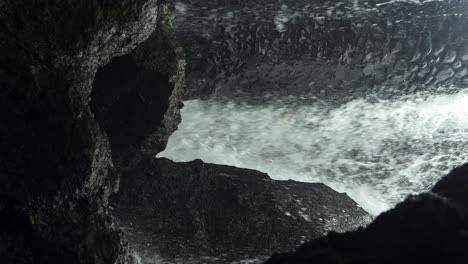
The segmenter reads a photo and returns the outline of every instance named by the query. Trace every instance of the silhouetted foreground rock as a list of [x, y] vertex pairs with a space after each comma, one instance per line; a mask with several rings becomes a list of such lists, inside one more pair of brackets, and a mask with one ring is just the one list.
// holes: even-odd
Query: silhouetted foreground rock
[[454, 170], [448, 175], [437, 183], [431, 192], [411, 196], [391, 210], [380, 215], [368, 226], [355, 231], [342, 234], [331, 233], [326, 236], [304, 244], [294, 252], [276, 255], [265, 263], [270, 264], [289, 264], [324, 263], [331, 264], [354, 263], [412, 263], [446, 263], [455, 264], [468, 263], [468, 164]]
[[165, 159], [156, 159], [152, 158], [141, 162], [122, 177], [121, 189], [112, 202], [115, 207], [114, 213], [129, 230], [129, 238], [140, 253], [160, 253], [163, 257], [218, 256], [233, 260], [238, 260], [248, 257], [268, 256], [275, 251], [294, 248], [306, 239], [319, 237], [331, 230], [342, 231], [351, 230], [369, 222], [370, 216], [345, 194], [338, 193], [321, 183], [303, 183], [292, 181], [274, 181], [266, 174], [257, 171], [221, 165], [206, 164], [199, 160], [185, 163], [178, 163]]

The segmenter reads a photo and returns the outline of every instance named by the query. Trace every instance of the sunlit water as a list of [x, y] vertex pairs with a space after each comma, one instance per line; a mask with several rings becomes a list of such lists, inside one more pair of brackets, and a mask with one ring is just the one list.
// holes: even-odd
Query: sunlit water
[[334, 108], [318, 103], [305, 105], [283, 100], [272, 101], [267, 105], [243, 105], [195, 100], [185, 102], [182, 112], [183, 120], [178, 129], [171, 137], [166, 150], [158, 155], [178, 161], [202, 160], [209, 163], [225, 164], [265, 171], [274, 179], [290, 179], [309, 182], [322, 182], [340, 192], [345, 192], [370, 213], [377, 214], [388, 209], [409, 194], [426, 190], [450, 169], [468, 160], [468, 90], [452, 95], [416, 96], [396, 101], [369, 100], [359, 99]]

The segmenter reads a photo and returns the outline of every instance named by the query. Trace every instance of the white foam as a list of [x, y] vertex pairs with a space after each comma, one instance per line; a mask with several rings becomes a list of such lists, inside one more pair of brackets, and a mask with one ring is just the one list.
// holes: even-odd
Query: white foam
[[181, 14], [186, 14], [188, 9], [188, 7], [185, 3], [178, 1], [176, 1], [174, 6], [175, 6], [176, 11]]
[[306, 105], [277, 100], [267, 105], [259, 106], [196, 100], [187, 101], [182, 111], [182, 123], [169, 140], [167, 149], [158, 155], [178, 161], [189, 161], [198, 158], [210, 163], [225, 164], [265, 171], [274, 179], [291, 179], [310, 182], [322, 182], [340, 192], [346, 192], [370, 213], [377, 214], [391, 207], [410, 193], [419, 192], [429, 188], [450, 169], [468, 160], [468, 91], [452, 95], [434, 95], [426, 98], [415, 96], [399, 101], [383, 101], [372, 102], [363, 99], [355, 100], [336, 108], [327, 107], [322, 104]]

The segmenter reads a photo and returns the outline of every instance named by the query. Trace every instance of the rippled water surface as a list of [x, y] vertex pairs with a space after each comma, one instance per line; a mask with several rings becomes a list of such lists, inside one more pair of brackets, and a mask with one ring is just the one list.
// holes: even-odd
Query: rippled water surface
[[322, 182], [340, 192], [346, 192], [364, 208], [374, 215], [388, 209], [409, 194], [426, 190], [451, 168], [468, 160], [468, 89], [457, 94], [448, 95], [414, 96], [395, 101], [372, 99], [359, 99], [334, 107], [319, 102], [307, 103], [292, 99], [271, 99], [263, 105], [238, 104], [222, 102], [193, 100], [186, 102], [182, 112], [183, 120], [178, 129], [171, 137], [166, 150], [158, 155], [178, 161], [202, 160], [209, 163], [225, 164], [265, 171], [274, 179], [290, 179], [309, 182]]

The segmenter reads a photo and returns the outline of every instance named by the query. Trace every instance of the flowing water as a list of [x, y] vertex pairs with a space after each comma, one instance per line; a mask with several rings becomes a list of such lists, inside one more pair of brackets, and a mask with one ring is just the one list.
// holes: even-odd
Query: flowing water
[[390, 208], [409, 194], [429, 189], [436, 181], [453, 167], [468, 161], [468, 89], [455, 94], [447, 95], [413, 95], [397, 100], [357, 99], [338, 106], [296, 98], [270, 100], [263, 104], [241, 104], [211, 100], [206, 101], [196, 100], [186, 101], [182, 113], [182, 123], [170, 139], [166, 150], [158, 155], [177, 161], [187, 161], [201, 159], [206, 162], [256, 169], [268, 173], [273, 179], [284, 180], [289, 179], [308, 182], [322, 182], [340, 192], [345, 192], [371, 214], [375, 215]]

